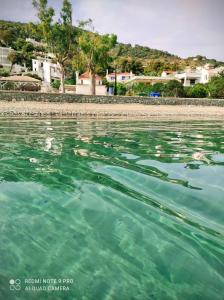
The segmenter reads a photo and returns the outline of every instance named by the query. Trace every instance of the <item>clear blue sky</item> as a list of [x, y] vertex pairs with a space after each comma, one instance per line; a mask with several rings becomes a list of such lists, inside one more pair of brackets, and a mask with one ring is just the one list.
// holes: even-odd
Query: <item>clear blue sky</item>
[[[73, 16], [74, 24], [79, 20], [91, 18], [94, 22], [96, 30], [102, 33], [113, 33], [117, 34], [119, 41], [127, 43], [144, 45], [154, 48], [165, 50], [178, 55], [182, 57], [193, 56], [200, 54], [204, 55], [210, 58], [215, 58], [224, 61], [224, 0], [72, 0], [73, 8]], [[34, 10], [32, 7], [32, 0], [0, 0], [0, 19], [22, 21], [37, 21]], [[59, 11], [63, 0], [49, 0], [49, 4]]]

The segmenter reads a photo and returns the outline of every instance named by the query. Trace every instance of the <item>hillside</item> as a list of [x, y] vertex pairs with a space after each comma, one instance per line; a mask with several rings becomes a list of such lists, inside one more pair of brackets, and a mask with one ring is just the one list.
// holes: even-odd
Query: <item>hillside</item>
[[[183, 70], [187, 66], [195, 67], [203, 65], [209, 63], [215, 66], [219, 66], [224, 65], [224, 62], [221, 62], [214, 59], [209, 59], [200, 55], [194, 57], [190, 57], [186, 59], [181, 58], [168, 52], [150, 48], [145, 46], [120, 43], [119, 45], [120, 49], [118, 60], [118, 65], [121, 71], [130, 71], [131, 69], [136, 73], [143, 73], [147, 75], [159, 75], [163, 69], [178, 70]], [[25, 39], [29, 37], [41, 41], [41, 34], [36, 31], [36, 25], [32, 23], [25, 23], [6, 21], [0, 20], [0, 45], [15, 48], [15, 44], [18, 39]], [[76, 30], [75, 26], [73, 30]]]

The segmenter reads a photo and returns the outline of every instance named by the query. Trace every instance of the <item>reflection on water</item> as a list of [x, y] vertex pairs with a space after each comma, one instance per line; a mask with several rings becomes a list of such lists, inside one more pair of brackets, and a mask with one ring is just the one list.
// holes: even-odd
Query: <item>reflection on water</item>
[[[109, 300], [182, 299], [223, 299], [224, 289], [224, 122], [172, 122], [72, 121], [68, 120], [40, 121], [22, 120], [18, 121], [0, 120], [0, 299], [55, 299]], [[47, 292], [9, 291], [9, 278], [38, 278], [74, 278], [74, 283], [70, 292]]]

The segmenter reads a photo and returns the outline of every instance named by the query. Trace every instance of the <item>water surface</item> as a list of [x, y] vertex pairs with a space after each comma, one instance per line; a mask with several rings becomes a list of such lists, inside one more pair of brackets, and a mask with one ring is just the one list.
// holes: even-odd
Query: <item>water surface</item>
[[[125, 121], [17, 120], [0, 120], [0, 299], [12, 299], [21, 300], [32, 299], [121, 300], [212, 299], [223, 299], [224, 289], [224, 122], [167, 122]], [[10, 291], [8, 281], [12, 278], [74, 278], [70, 291], [41, 292], [23, 291]]]

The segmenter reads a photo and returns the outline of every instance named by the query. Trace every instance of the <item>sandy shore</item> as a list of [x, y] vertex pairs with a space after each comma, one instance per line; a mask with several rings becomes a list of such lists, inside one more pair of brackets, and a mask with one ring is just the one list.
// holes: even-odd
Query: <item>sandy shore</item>
[[149, 119], [173, 119], [177, 120], [182, 119], [224, 119], [224, 107], [206, 106], [176, 106], [162, 105], [158, 106], [154, 105], [130, 104], [104, 104], [82, 103], [59, 103], [37, 102], [10, 102], [0, 101], [0, 116], [4, 117], [65, 117], [69, 118], [74, 117], [90, 117], [103, 118], [107, 117], [114, 118], [133, 118], [140, 119], [138, 118]]

